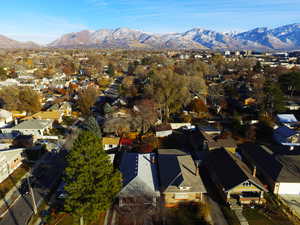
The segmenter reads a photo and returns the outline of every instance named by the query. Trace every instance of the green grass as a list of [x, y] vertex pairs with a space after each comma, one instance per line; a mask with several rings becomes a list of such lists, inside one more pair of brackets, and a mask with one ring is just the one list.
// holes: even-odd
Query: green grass
[[256, 209], [247, 209], [249, 208], [243, 210], [244, 217], [245, 216], [249, 223], [249, 225], [275, 225], [275, 224], [261, 213]]
[[170, 225], [206, 225], [208, 224], [205, 220], [204, 218], [205, 205], [181, 205], [181, 206], [174, 208], [167, 208], [165, 209], [166, 215], [167, 224]]
[[261, 210], [257, 209], [245, 208], [243, 211], [244, 216], [245, 216], [249, 223], [249, 225], [290, 225], [294, 224], [292, 223], [283, 215], [279, 212], [278, 213], [278, 214], [271, 215], [267, 217], [265, 213]]

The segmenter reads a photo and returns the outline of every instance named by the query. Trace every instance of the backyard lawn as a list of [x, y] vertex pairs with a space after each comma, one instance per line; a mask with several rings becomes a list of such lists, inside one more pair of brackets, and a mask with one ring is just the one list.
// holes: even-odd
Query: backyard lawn
[[249, 223], [249, 225], [293, 225], [285, 216], [279, 215], [274, 215], [270, 217], [271, 218], [266, 217], [264, 213], [258, 209], [245, 208], [243, 211], [244, 216], [246, 217]]

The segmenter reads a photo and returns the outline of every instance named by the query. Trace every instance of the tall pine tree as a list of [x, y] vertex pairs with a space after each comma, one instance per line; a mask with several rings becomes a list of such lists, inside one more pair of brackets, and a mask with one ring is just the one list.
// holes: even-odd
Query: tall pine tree
[[97, 136], [98, 138], [102, 138], [102, 133], [99, 125], [95, 117], [91, 116], [89, 117], [85, 120], [84, 127], [86, 130], [91, 132]]
[[96, 219], [100, 212], [106, 211], [111, 205], [115, 197], [121, 189], [121, 177], [120, 172], [114, 170], [113, 166], [110, 161], [108, 156], [104, 151], [102, 147], [101, 139], [89, 131], [82, 131], [79, 135], [67, 157], [67, 162], [68, 164], [65, 170], [66, 174], [64, 179], [66, 183], [65, 189], [68, 194], [68, 196], [65, 201], [65, 210], [73, 214], [78, 220], [83, 217], [85, 224]]

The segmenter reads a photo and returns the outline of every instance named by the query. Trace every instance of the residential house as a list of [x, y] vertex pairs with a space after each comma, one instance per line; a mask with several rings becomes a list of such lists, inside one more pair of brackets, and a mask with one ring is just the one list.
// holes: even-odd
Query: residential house
[[292, 129], [294, 127], [297, 125], [299, 125], [299, 123], [295, 116], [293, 115], [295, 114], [277, 114], [277, 120], [280, 125], [286, 126]]
[[111, 115], [113, 116], [111, 117], [116, 118], [126, 118], [130, 117], [130, 113], [128, 109], [124, 108], [120, 108], [122, 109], [119, 109]]
[[261, 204], [265, 202], [264, 197], [264, 193], [268, 191], [261, 182], [256, 176], [256, 172], [255, 168], [252, 173], [249, 168], [237, 157], [224, 149], [219, 149], [210, 153], [209, 157], [205, 163], [211, 178], [214, 183], [226, 202], [233, 205], [238, 203], [239, 204], [248, 204], [252, 203]]
[[34, 119], [43, 120], [52, 120], [57, 122], [60, 123], [62, 122], [63, 113], [56, 111], [41, 111], [39, 112], [34, 114], [30, 116], [24, 118], [21, 120], [30, 120]]
[[21, 119], [25, 117], [26, 117], [27, 114], [26, 111], [11, 111], [12, 114], [14, 119]]
[[172, 207], [177, 205], [181, 203], [188, 203], [199, 202], [203, 201], [203, 195], [207, 193], [206, 189], [199, 174], [199, 168], [196, 161], [194, 162], [190, 154], [176, 149], [158, 149], [158, 161], [160, 184], [160, 189], [163, 202], [166, 207]]
[[118, 137], [103, 137], [102, 140], [103, 148], [105, 151], [117, 149], [119, 146], [120, 142], [120, 138]]
[[6, 110], [2, 109], [0, 109], [0, 128], [3, 128], [9, 125], [13, 122], [13, 117], [12, 113]]
[[15, 126], [14, 127], [1, 129], [1, 132], [4, 133], [9, 133], [25, 135], [33, 135], [35, 139], [43, 136], [52, 128], [53, 121], [51, 120], [43, 120], [33, 119], [31, 120], [27, 120]]
[[288, 101], [285, 106], [286, 109], [287, 107], [287, 109], [292, 111], [296, 111], [300, 109], [300, 104], [296, 102], [292, 101]]
[[48, 107], [47, 111], [54, 111], [59, 112], [66, 116], [71, 116], [72, 110], [72, 106], [70, 102], [64, 102], [62, 103], [57, 103], [53, 105], [49, 108]]
[[156, 156], [152, 153], [145, 154], [131, 153], [124, 152], [121, 161], [120, 166], [120, 170], [123, 176], [123, 186], [122, 190], [118, 193], [119, 205], [120, 207], [133, 206], [145, 205], [146, 204], [152, 205], [155, 207], [159, 198], [160, 194], [158, 190], [158, 182]]
[[70, 102], [63, 102], [63, 104], [62, 102], [58, 111], [63, 113], [63, 115], [67, 116], [71, 116], [72, 112], [72, 106]]
[[172, 134], [173, 132], [172, 128], [170, 124], [161, 124], [163, 125], [156, 126], [155, 130], [156, 132], [156, 137], [166, 137]]
[[20, 81], [19, 83], [16, 79], [6, 79], [5, 81], [1, 81], [0, 83], [0, 87], [9, 86], [19, 86], [20, 85]]
[[256, 103], [256, 99], [255, 99], [251, 97], [246, 97], [244, 100], [244, 105], [251, 105], [255, 103]]
[[226, 134], [221, 134], [218, 129], [211, 128], [211, 129], [206, 128], [204, 129], [200, 127], [199, 130], [202, 137], [203, 145], [203, 149], [205, 150], [209, 150], [209, 151], [221, 148], [223, 148], [230, 152], [235, 153], [236, 151], [237, 145], [234, 139], [230, 136]]
[[0, 183], [3, 181], [12, 173], [22, 164], [22, 160], [24, 159], [23, 154], [24, 150], [23, 148], [20, 148], [16, 149], [10, 149], [0, 150]]
[[297, 146], [300, 146], [300, 132], [297, 131], [290, 128], [286, 126], [283, 126], [276, 128], [273, 133], [273, 137], [276, 142], [284, 146], [289, 146], [291, 151], [292, 150]]
[[257, 172], [257, 176], [261, 177], [268, 185], [270, 190], [275, 194], [282, 195], [300, 195], [300, 155], [295, 155], [277, 154], [273, 153], [270, 149], [265, 146], [249, 143], [240, 146], [240, 153], [242, 158], [245, 162], [253, 167], [256, 167]]
[[196, 127], [190, 124], [192, 123], [170, 123], [170, 125], [172, 129], [172, 130], [176, 130], [181, 128], [192, 129]]

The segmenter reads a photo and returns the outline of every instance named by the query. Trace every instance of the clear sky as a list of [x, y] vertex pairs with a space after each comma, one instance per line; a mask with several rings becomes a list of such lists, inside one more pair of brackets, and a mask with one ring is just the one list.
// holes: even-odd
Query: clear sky
[[0, 33], [17, 40], [26, 41], [30, 40], [44, 44], [52, 41], [64, 33], [74, 32], [86, 29], [95, 30], [103, 28], [110, 28], [127, 27], [155, 33], [180, 32], [188, 30], [195, 27], [199, 27], [211, 29], [219, 31], [242, 31], [262, 26], [273, 27], [294, 23], [300, 23], [300, 0], [1, 0], [0, 27]]

